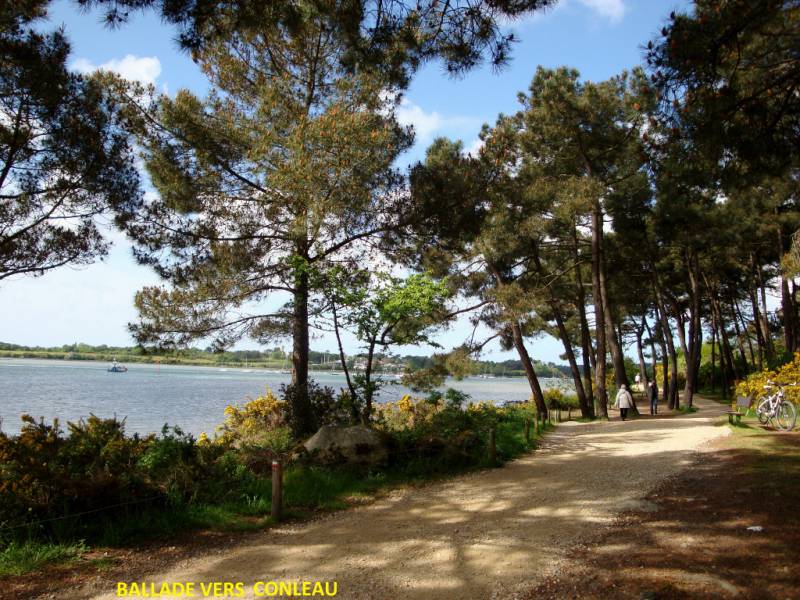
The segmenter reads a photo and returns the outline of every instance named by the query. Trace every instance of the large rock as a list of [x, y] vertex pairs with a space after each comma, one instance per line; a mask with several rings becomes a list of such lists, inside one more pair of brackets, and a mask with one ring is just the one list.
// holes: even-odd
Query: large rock
[[333, 426], [322, 426], [317, 433], [303, 444], [305, 450], [318, 461], [327, 464], [375, 464], [385, 461], [388, 454], [387, 449], [380, 434], [376, 431], [364, 426], [339, 427]]

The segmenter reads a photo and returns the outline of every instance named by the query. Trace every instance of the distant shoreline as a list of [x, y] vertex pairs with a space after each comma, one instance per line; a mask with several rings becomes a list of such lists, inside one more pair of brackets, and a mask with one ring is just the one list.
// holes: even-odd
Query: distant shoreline
[[[212, 368], [231, 367], [253, 369], [276, 370], [280, 371], [284, 369], [284, 363], [280, 361], [256, 361], [252, 362], [236, 361], [224, 361], [216, 362], [199, 359], [176, 357], [169, 357], [150, 355], [129, 355], [117, 353], [89, 353], [69, 352], [0, 350], [0, 358], [55, 360], [67, 362], [103, 362], [138, 363], [145, 364], [208, 367]], [[336, 373], [341, 374], [341, 366], [337, 363], [330, 363], [326, 365], [309, 364], [309, 371]], [[526, 376], [524, 372], [510, 371], [503, 375], [494, 375], [488, 379], [514, 378]], [[551, 375], [539, 374], [541, 378], [562, 379]], [[378, 374], [392, 374], [393, 372], [377, 370]]]
[[[35, 351], [16, 351], [0, 350], [0, 358], [35, 359], [43, 359], [82, 362], [111, 362], [153, 364], [208, 367], [237, 367], [258, 369], [281, 370], [285, 368], [284, 361], [213, 361], [184, 357], [169, 357], [154, 355], [135, 355], [118, 353], [91, 353], [69, 352]], [[310, 370], [329, 372], [336, 372], [341, 369], [331, 368], [336, 362], [329, 365], [308, 364]]]

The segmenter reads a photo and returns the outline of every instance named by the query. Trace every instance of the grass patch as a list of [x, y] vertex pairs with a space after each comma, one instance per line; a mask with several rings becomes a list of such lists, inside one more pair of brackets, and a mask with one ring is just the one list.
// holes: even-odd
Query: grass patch
[[679, 412], [685, 414], [689, 414], [693, 413], [698, 412], [699, 409], [695, 406], [687, 406], [683, 405], [679, 407], [678, 406], [677, 412]]
[[40, 569], [48, 564], [70, 562], [80, 557], [87, 550], [83, 543], [66, 544], [52, 543], [45, 543], [29, 541], [22, 543], [12, 543], [0, 552], [0, 577], [22, 574]]
[[730, 404], [731, 402], [735, 400], [735, 396], [729, 394], [725, 397], [721, 391], [716, 391], [712, 392], [708, 390], [701, 390], [696, 393], [704, 398], [726, 404]]
[[800, 497], [800, 437], [793, 435], [781, 435], [769, 430], [758, 427], [749, 427], [732, 427], [733, 439], [737, 447], [749, 452], [754, 458], [748, 468], [762, 480], [768, 482], [767, 487], [779, 489], [781, 498], [795, 498]]

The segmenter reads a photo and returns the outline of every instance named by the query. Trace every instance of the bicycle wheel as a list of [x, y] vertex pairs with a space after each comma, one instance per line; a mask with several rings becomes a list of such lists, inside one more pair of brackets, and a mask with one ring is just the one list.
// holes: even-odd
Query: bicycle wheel
[[776, 414], [776, 424], [780, 429], [788, 431], [794, 428], [797, 416], [795, 407], [793, 403], [784, 401], [777, 407]]
[[760, 423], [765, 426], [769, 420], [770, 416], [769, 403], [770, 398], [768, 397], [762, 400], [759, 404], [756, 410], [756, 414]]

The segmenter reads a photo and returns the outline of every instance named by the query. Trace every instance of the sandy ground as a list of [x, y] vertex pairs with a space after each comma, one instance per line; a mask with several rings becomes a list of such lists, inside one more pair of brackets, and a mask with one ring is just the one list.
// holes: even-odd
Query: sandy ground
[[[658, 484], [691, 463], [692, 451], [729, 431], [715, 423], [726, 408], [698, 398], [699, 412], [688, 415], [645, 417], [634, 421], [587, 424], [561, 424], [540, 450], [496, 470], [474, 473], [418, 489], [398, 492], [371, 505], [348, 510], [312, 522], [274, 528], [236, 548], [188, 560], [147, 579], [158, 587], [163, 582], [244, 582], [244, 598], [255, 598], [253, 584], [258, 581], [337, 581], [339, 598], [356, 599], [418, 598], [423, 599], [512, 598], [534, 585], [542, 576], [557, 569], [567, 549], [623, 511], [646, 508], [645, 495]], [[86, 588], [72, 597], [115, 598], [115, 591]]]

